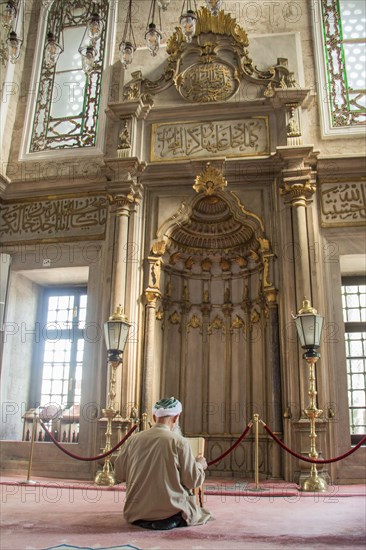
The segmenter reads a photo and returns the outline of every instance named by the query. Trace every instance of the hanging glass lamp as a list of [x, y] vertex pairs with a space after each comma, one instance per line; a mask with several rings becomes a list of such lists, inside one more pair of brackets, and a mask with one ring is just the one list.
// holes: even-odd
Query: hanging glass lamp
[[94, 12], [90, 18], [87, 23], [87, 32], [89, 39], [93, 42], [91, 43], [96, 43], [99, 39], [101, 36], [103, 29], [103, 23], [98, 13]]
[[[145, 39], [146, 45], [150, 52], [152, 56], [156, 56], [160, 46], [160, 42], [162, 37], [161, 31], [157, 29], [156, 25], [154, 22], [155, 18], [156, 0], [152, 0], [149, 13], [147, 28], [145, 35]], [[160, 29], [161, 27], [160, 6], [159, 11]]]
[[132, 63], [133, 57], [133, 56], [135, 49], [131, 42], [125, 41], [127, 42], [122, 41], [119, 46], [120, 58], [121, 63], [123, 68], [126, 69], [128, 65]]
[[89, 45], [83, 49], [79, 50], [82, 56], [82, 67], [86, 75], [90, 75], [90, 73], [94, 70], [95, 64], [95, 59], [96, 53], [95, 48], [91, 45]]
[[132, 63], [134, 53], [136, 49], [136, 45], [132, 25], [131, 15], [132, 11], [132, 0], [129, 0], [129, 4], [127, 12], [125, 24], [121, 43], [119, 44], [120, 60], [123, 68], [126, 69], [128, 65]]
[[22, 44], [22, 40], [19, 39], [16, 32], [15, 31], [11, 31], [6, 41], [8, 48], [8, 53], [10, 62], [14, 64], [16, 63], [20, 55], [20, 49]]
[[11, 29], [16, 18], [17, 12], [14, 1], [8, 1], [4, 9], [2, 16], [2, 24], [5, 29]]
[[145, 39], [147, 47], [149, 50], [152, 56], [156, 56], [160, 46], [160, 41], [162, 37], [162, 34], [157, 29], [155, 24], [154, 23], [150, 23], [148, 29], [148, 30], [145, 35]]
[[46, 67], [50, 69], [55, 66], [61, 53], [62, 53], [64, 49], [56, 40], [54, 34], [50, 31], [47, 36], [47, 43], [45, 49], [45, 63]]
[[180, 25], [185, 39], [188, 43], [191, 42], [196, 30], [197, 17], [194, 11], [188, 9], [187, 12], [181, 15], [180, 20]]

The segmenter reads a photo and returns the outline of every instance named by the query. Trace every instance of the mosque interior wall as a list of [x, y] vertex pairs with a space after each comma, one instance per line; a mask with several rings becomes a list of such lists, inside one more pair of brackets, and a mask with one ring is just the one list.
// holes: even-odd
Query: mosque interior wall
[[[229, 81], [239, 89], [223, 101], [197, 102], [187, 89], [173, 82], [151, 85], [166, 71], [166, 43], [153, 59], [139, 41], [132, 67], [124, 72], [116, 56], [124, 12], [122, 2], [117, 3], [117, 29], [110, 47], [111, 63], [106, 73], [101, 112], [103, 133], [96, 151], [47, 151], [33, 156], [25, 152], [28, 102], [32, 100], [32, 66], [36, 61], [39, 2], [27, 2], [25, 53], [17, 65], [9, 64], [2, 74], [4, 108], [1, 177], [2, 253], [12, 256], [2, 340], [2, 467], [10, 471], [27, 468], [28, 444], [24, 439], [24, 414], [36, 401], [35, 377], [40, 376], [35, 327], [39, 313], [39, 298], [47, 287], [66, 284], [87, 285], [88, 298], [87, 324], [90, 330], [86, 339], [82, 385], [79, 442], [68, 446], [83, 456], [102, 451], [106, 424], [102, 411], [107, 402], [109, 378], [101, 325], [120, 303], [133, 327], [116, 384], [120, 417], [114, 421], [113, 442], [126, 432], [132, 408], [151, 417], [151, 404], [163, 395], [176, 395], [183, 401], [182, 429], [188, 435], [204, 435], [209, 459], [216, 456], [232, 445], [256, 411], [291, 448], [306, 454], [309, 443], [309, 423], [303, 412], [308, 402], [308, 373], [290, 314], [299, 310], [305, 295], [310, 294], [314, 307], [325, 316], [325, 329], [316, 370], [319, 407], [325, 410], [317, 424], [319, 450], [323, 458], [343, 453], [350, 443], [341, 294], [341, 275], [365, 275], [364, 216], [359, 208], [353, 217], [349, 187], [359, 196], [364, 188], [364, 136], [324, 139], [321, 134], [311, 9], [312, 2], [298, 0], [287, 14], [284, 2], [257, 3], [256, 15], [247, 2], [226, 2], [227, 8], [249, 35], [249, 54], [262, 76]], [[308, 467], [280, 452], [262, 432], [260, 436], [260, 476], [299, 482]], [[35, 446], [35, 473], [84, 479], [93, 475], [99, 464], [66, 462], [49, 443]], [[211, 474], [253, 476], [253, 435]], [[363, 477], [364, 448], [350, 458], [324, 468], [324, 475], [334, 482], [355, 482]], [[263, 71], [275, 65], [280, 75], [293, 75], [298, 85], [271, 92]], [[238, 139], [202, 143], [213, 126], [217, 134], [225, 130]], [[148, 2], [140, 2], [135, 34], [142, 37]], [[166, 12], [164, 36], [173, 34], [179, 9]], [[124, 127], [129, 138], [125, 157], [118, 152]], [[234, 63], [233, 49], [228, 48], [221, 59]], [[294, 119], [298, 126], [294, 136], [288, 127]], [[189, 136], [201, 136], [196, 148]], [[202, 187], [192, 188], [199, 177]]]

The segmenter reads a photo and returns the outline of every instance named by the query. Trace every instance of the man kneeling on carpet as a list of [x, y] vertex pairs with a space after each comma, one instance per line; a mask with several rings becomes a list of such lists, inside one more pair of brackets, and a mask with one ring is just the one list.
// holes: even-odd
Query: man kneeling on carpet
[[192, 490], [202, 485], [205, 478], [204, 471], [207, 467], [206, 459], [202, 456], [195, 459], [188, 441], [181, 435], [178, 422], [182, 407], [180, 401], [173, 397], [161, 399], [153, 406], [154, 427], [130, 437], [123, 446], [115, 462], [115, 476], [119, 483], [126, 481], [126, 500], [124, 508], [124, 517], [129, 522], [148, 529], [163, 530], [206, 523], [211, 516], [206, 510], [198, 505]]

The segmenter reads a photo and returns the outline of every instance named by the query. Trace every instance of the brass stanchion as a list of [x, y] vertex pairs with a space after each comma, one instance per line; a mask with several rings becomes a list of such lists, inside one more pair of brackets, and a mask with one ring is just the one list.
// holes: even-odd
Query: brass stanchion
[[30, 450], [28, 466], [27, 477], [26, 481], [25, 481], [21, 483], [30, 484], [36, 484], [37, 482], [30, 479], [33, 461], [34, 445], [36, 437], [37, 424], [36, 419], [37, 421], [37, 417], [36, 413], [34, 413], [32, 431], [32, 435], [31, 439]]
[[259, 415], [257, 414], [253, 414], [253, 419], [255, 430], [255, 469], [254, 467], [255, 473], [255, 490], [259, 490]]
[[259, 482], [259, 420], [259, 414], [255, 413], [253, 416], [254, 432], [255, 430], [254, 437], [254, 478], [255, 486], [252, 488], [248, 487], [248, 490], [253, 491], [265, 491], [269, 489], [260, 487]]

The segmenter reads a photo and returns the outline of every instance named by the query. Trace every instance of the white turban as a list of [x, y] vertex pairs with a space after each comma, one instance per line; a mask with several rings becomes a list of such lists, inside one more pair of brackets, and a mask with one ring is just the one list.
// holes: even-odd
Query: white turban
[[152, 408], [152, 412], [157, 418], [167, 416], [176, 416], [182, 412], [182, 406], [181, 402], [174, 397], [164, 398], [158, 401]]

